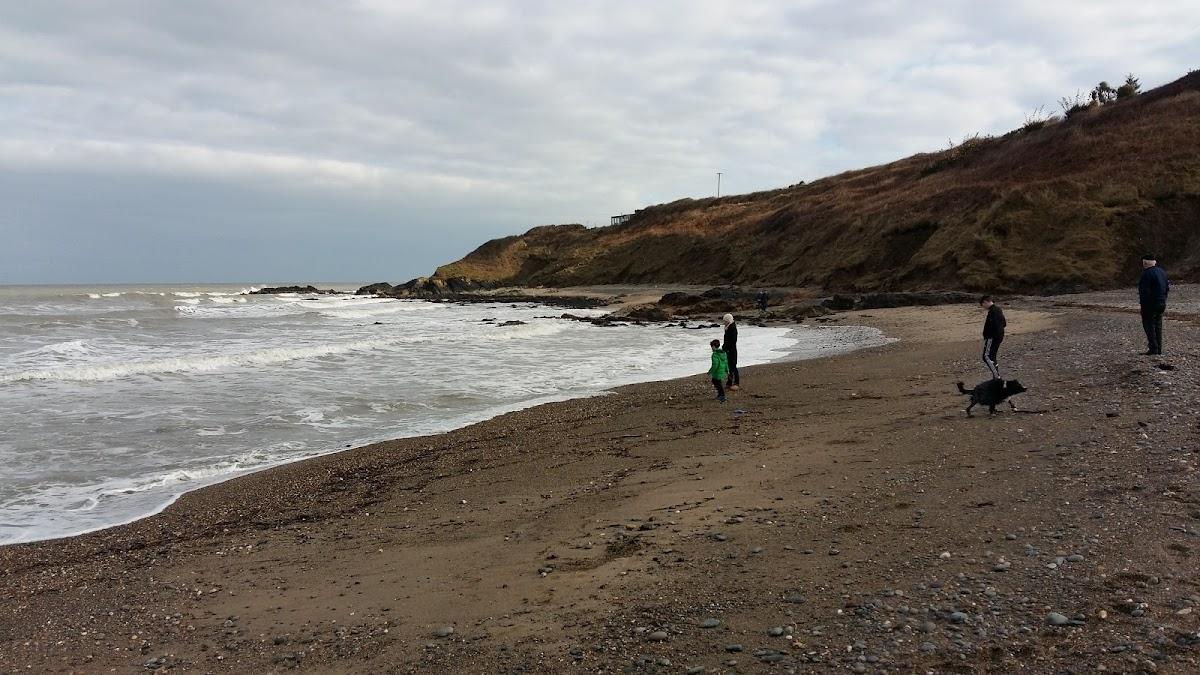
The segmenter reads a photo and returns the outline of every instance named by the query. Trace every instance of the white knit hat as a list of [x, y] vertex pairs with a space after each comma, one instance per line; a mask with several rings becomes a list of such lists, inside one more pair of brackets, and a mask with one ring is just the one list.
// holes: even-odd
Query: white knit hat
[[722, 318], [723, 323], [727, 325], [734, 323], [734, 318], [732, 314], [725, 314]]

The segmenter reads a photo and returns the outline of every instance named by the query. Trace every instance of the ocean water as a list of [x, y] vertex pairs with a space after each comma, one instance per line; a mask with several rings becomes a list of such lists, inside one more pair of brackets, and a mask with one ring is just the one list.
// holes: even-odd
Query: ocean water
[[[188, 490], [267, 467], [380, 440], [440, 432], [544, 402], [599, 394], [614, 386], [702, 373], [708, 368], [708, 340], [720, 337], [720, 329], [692, 330], [665, 326], [605, 328], [552, 318], [565, 310], [534, 305], [484, 304], [459, 305], [351, 296], [251, 295], [244, 286], [0, 287], [0, 544], [62, 537], [127, 522], [158, 512]], [[809, 358], [886, 341], [876, 330], [859, 328], [764, 328], [740, 327], [740, 366], [788, 357]], [[501, 327], [494, 324], [515, 319], [526, 325]], [[576, 314], [601, 314], [597, 311], [568, 310]]]

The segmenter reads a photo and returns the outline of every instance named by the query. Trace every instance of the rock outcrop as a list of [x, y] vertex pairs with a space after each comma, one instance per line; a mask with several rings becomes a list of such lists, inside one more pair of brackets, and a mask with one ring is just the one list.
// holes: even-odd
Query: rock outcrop
[[337, 294], [341, 292], [330, 289], [320, 289], [310, 284], [305, 286], [294, 286], [272, 287], [263, 288], [256, 290], [250, 291], [249, 294], [259, 294], [264, 295], [290, 293], [305, 294], [324, 294], [328, 295]]

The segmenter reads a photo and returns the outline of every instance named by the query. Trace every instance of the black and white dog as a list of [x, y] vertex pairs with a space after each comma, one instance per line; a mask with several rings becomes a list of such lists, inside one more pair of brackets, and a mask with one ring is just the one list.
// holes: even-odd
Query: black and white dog
[[996, 412], [995, 406], [1007, 400], [1012, 410], [1016, 410], [1016, 405], [1008, 398], [1027, 390], [1016, 380], [993, 379], [976, 385], [973, 390], [967, 390], [962, 382], [957, 383], [960, 393], [971, 397], [971, 401], [966, 410], [967, 416], [972, 416], [971, 409], [977, 405], [987, 405], [991, 414]]

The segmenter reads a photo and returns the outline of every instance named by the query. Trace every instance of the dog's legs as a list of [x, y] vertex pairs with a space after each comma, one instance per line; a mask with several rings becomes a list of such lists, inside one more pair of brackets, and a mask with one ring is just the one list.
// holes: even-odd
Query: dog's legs
[[971, 410], [972, 412], [972, 408], [976, 405], [976, 401], [972, 401], [968, 406], [965, 411], [968, 417], [969, 417], [973, 416]]
[[996, 412], [995, 405], [993, 404], [989, 406], [989, 414], [994, 415]]
[[1014, 402], [1011, 399], [1007, 401], [1009, 405], [1011, 410], [1015, 412], [1017, 409]]

